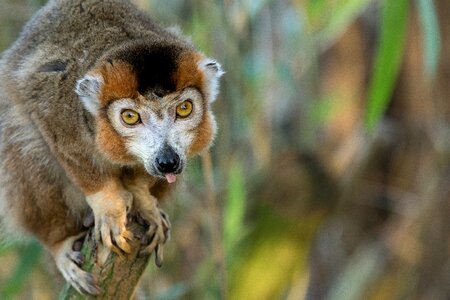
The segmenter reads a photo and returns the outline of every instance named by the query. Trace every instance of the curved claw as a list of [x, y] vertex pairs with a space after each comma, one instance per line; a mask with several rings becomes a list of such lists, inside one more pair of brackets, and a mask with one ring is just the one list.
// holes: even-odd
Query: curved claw
[[162, 245], [157, 245], [155, 251], [155, 265], [160, 268], [161, 268], [163, 259], [163, 252]]

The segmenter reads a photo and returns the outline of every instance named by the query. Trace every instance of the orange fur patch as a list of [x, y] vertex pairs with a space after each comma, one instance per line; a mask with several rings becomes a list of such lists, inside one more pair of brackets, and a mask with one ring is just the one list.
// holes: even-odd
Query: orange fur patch
[[[104, 61], [91, 72], [100, 75], [103, 79], [103, 84], [99, 96], [99, 100], [102, 107], [106, 106], [114, 100], [125, 98], [137, 98], [139, 95], [137, 91], [138, 81], [132, 66], [124, 62], [118, 61], [114, 61], [110, 62]], [[106, 116], [100, 116], [97, 120], [97, 142], [98, 148], [112, 160], [121, 163], [128, 163], [134, 159], [128, 152], [126, 148], [122, 137], [119, 136], [113, 128]]]
[[[177, 71], [174, 75], [174, 79], [176, 83], [176, 89], [181, 90], [188, 87], [197, 87], [203, 94], [205, 91], [205, 86], [206, 82], [204, 72], [199, 68], [199, 63], [204, 57], [202, 53], [192, 51], [191, 52], [187, 52], [182, 55], [178, 63], [178, 67]], [[205, 98], [203, 120], [197, 129], [197, 133], [195, 139], [188, 152], [188, 156], [192, 156], [206, 149], [210, 144], [214, 135], [212, 122], [210, 114], [208, 113], [209, 105]]]
[[204, 58], [202, 54], [198, 52], [191, 51], [183, 53], [181, 57], [178, 62], [178, 68], [173, 77], [174, 82], [176, 82], [176, 90], [181, 90], [187, 87], [191, 87], [192, 86], [201, 89], [203, 88], [204, 80], [204, 75], [202, 71], [198, 68], [198, 63]]
[[98, 132], [96, 137], [97, 141], [98, 148], [112, 160], [121, 163], [128, 163], [133, 161], [133, 157], [129, 154], [123, 140], [123, 137], [119, 136], [109, 122], [107, 118], [98, 118], [97, 124], [97, 128]]
[[100, 92], [99, 99], [103, 107], [111, 101], [122, 98], [134, 98], [138, 96], [137, 87], [138, 89], [138, 81], [132, 66], [126, 63], [118, 61], [105, 62], [95, 69], [93, 72], [101, 75], [103, 79], [104, 83]]
[[201, 123], [198, 127], [196, 131], [196, 136], [194, 141], [190, 147], [188, 153], [189, 156], [192, 156], [206, 149], [211, 143], [213, 139], [214, 132], [213, 131], [213, 126], [211, 118], [207, 108], [205, 108], [203, 119]]

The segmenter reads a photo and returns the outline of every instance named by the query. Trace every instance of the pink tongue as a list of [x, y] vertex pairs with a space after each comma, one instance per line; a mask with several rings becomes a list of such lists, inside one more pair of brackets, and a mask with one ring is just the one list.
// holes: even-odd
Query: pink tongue
[[166, 173], [165, 176], [169, 184], [170, 183], [174, 183], [176, 180], [176, 175], [173, 173]]

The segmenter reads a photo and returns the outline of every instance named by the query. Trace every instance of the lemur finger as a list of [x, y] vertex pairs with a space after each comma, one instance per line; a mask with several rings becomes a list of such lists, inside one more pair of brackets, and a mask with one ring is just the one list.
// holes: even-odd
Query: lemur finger
[[115, 241], [118, 247], [122, 250], [127, 253], [131, 253], [132, 251], [131, 247], [127, 242], [125, 238], [121, 236], [116, 236], [115, 239]]
[[143, 226], [148, 226], [146, 227], [150, 226], [149, 222], [144, 218], [142, 217], [140, 213], [137, 213], [136, 215], [136, 219], [137, 223]]
[[104, 246], [110, 249], [114, 248], [113, 247], [113, 244], [112, 244], [110, 228], [108, 226], [104, 225], [100, 227], [101, 240]]
[[74, 251], [69, 254], [70, 259], [76, 264], [79, 266], [81, 266], [83, 264], [84, 260], [84, 258], [81, 252], [78, 252]]
[[148, 229], [147, 231], [147, 235], [150, 236], [151, 236], [157, 232], [158, 226], [155, 224], [151, 224]]
[[101, 227], [102, 226], [99, 225], [95, 226], [93, 232], [94, 230], [94, 240], [99, 243], [102, 241], [101, 236]]
[[162, 266], [163, 258], [163, 248], [161, 244], [160, 244], [156, 246], [155, 253], [155, 265], [160, 268]]
[[74, 286], [80, 293], [94, 295], [99, 295], [101, 292], [101, 290], [97, 283], [97, 279], [92, 274], [79, 270], [81, 271], [77, 274], [73, 274], [72, 282]]
[[169, 231], [171, 227], [169, 223], [168, 225], [164, 219], [162, 222], [163, 230], [165, 231]]
[[171, 226], [169, 220], [164, 218], [161, 218], [162, 224], [163, 227], [168, 229], [172, 227]]
[[125, 202], [126, 212], [129, 213], [132, 207], [133, 200], [133, 196], [131, 192], [127, 191], [122, 191], [122, 198]]
[[171, 224], [168, 216], [164, 211], [160, 210], [160, 211], [162, 218], [163, 231], [165, 238], [163, 242], [164, 243], [168, 240], [170, 239], [170, 234]]
[[152, 228], [154, 229], [149, 229], [141, 238], [141, 245], [145, 246], [148, 245], [153, 241], [156, 234], [156, 231], [154, 227]]
[[71, 276], [71, 280], [69, 280], [69, 281], [75, 289], [79, 292], [83, 294], [98, 295], [102, 292], [101, 291], [100, 287], [98, 287], [96, 278], [91, 274], [80, 270], [80, 272], [74, 273]]
[[158, 238], [156, 234], [150, 237], [149, 239], [149, 236], [144, 237], [141, 243], [145, 247], [140, 250], [139, 254], [140, 256], [144, 256], [149, 254], [152, 253], [156, 246], [158, 241]]
[[154, 239], [150, 241], [152, 242], [147, 246], [147, 249], [150, 251], [148, 252], [152, 252], [160, 242], [161, 240], [160, 236], [157, 234], [155, 234], [153, 238]]
[[104, 265], [108, 258], [110, 253], [111, 252], [109, 248], [108, 248], [103, 245], [99, 245], [99, 246], [97, 249], [97, 254], [96, 261], [97, 265], [101, 267]]
[[98, 286], [98, 281], [96, 277], [93, 274], [89, 273], [86, 272], [86, 278], [87, 276], [86, 285], [87, 289], [90, 294], [94, 295], [98, 295], [102, 293], [102, 289]]
[[163, 243], [166, 243], [170, 238], [170, 234], [171, 232], [170, 227], [163, 226], [163, 232], [164, 238]]
[[122, 232], [122, 236], [126, 239], [130, 241], [133, 240], [134, 236], [134, 235], [131, 231], [125, 230], [126, 231]]
[[[119, 249], [120, 249], [127, 253], [131, 253], [131, 248], [127, 241], [126, 242], [126, 238], [129, 238], [129, 240], [133, 237], [132, 233], [126, 230], [125, 226], [121, 226], [117, 226], [113, 227], [112, 236], [113, 245], [117, 245]], [[120, 255], [122, 254], [121, 252]]]
[[153, 249], [148, 246], [144, 248], [139, 251], [139, 257], [142, 257], [148, 255], [152, 253], [154, 249]]
[[170, 229], [171, 225], [170, 220], [167, 214], [162, 210], [160, 210], [160, 215], [161, 213], [162, 218], [165, 222], [168, 228], [169, 227]]

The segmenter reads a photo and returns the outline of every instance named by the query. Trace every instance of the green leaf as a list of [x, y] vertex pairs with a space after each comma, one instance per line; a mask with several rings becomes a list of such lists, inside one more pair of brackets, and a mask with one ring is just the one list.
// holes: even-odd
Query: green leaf
[[381, 33], [375, 60], [374, 71], [369, 88], [368, 99], [365, 121], [366, 128], [371, 131], [375, 128], [386, 109], [388, 105], [393, 92], [400, 68], [404, 52], [407, 29], [409, 5], [409, 0], [399, 0], [395, 1], [389, 0], [383, 0], [381, 12]]
[[233, 251], [238, 241], [242, 238], [244, 229], [245, 202], [246, 202], [245, 182], [243, 172], [241, 165], [235, 162], [231, 165], [229, 176], [229, 185], [227, 201], [226, 201], [224, 209], [224, 245], [227, 256]]
[[31, 242], [22, 249], [21, 254], [20, 260], [13, 274], [5, 284], [5, 288], [1, 291], [0, 296], [1, 299], [11, 299], [21, 291], [23, 285], [32, 271], [35, 266], [39, 261], [41, 254], [42, 248], [38, 242]]
[[425, 73], [428, 78], [432, 78], [436, 73], [437, 68], [439, 60], [439, 56], [441, 47], [441, 43], [438, 19], [436, 12], [435, 6], [433, 0], [417, 0], [417, 4], [419, 16], [421, 22], [423, 39], [424, 49], [424, 55]]

